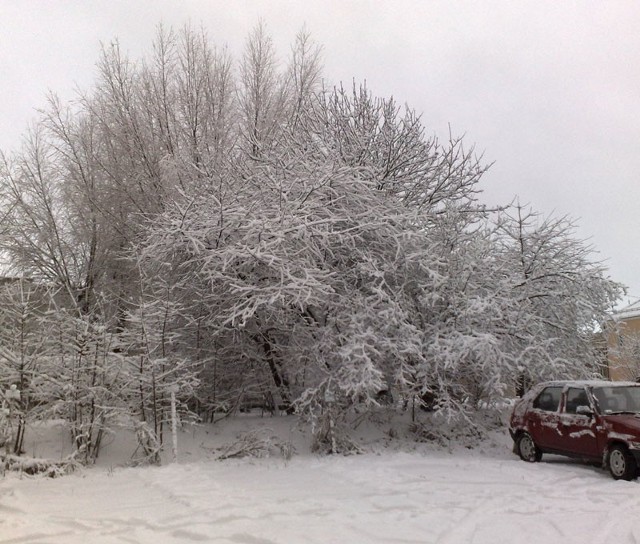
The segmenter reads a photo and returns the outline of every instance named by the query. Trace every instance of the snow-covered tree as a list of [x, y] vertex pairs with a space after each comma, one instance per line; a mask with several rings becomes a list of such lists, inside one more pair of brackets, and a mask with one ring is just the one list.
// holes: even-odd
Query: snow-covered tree
[[611, 367], [615, 369], [616, 376], [620, 379], [632, 381], [637, 381], [640, 376], [640, 334], [634, 332], [626, 331], [622, 328], [615, 336], [615, 343], [609, 347], [609, 359]]
[[608, 318], [616, 302], [622, 294], [622, 286], [607, 277], [604, 265], [594, 259], [593, 248], [575, 236], [575, 224], [568, 218], [545, 218], [518, 205], [509, 209], [497, 219], [497, 245], [500, 257], [509, 271], [510, 296], [519, 304], [520, 311], [514, 324], [514, 338], [518, 339], [517, 351], [520, 355], [521, 380], [525, 382], [536, 381], [543, 378], [588, 376], [601, 373], [602, 357], [593, 335]]
[[170, 406], [171, 392], [175, 395], [180, 404], [180, 414], [183, 420], [192, 416], [188, 407], [198, 383], [196, 373], [200, 363], [196, 356], [188, 357], [195, 352], [184, 342], [192, 324], [189, 317], [183, 310], [180, 301], [171, 299], [180, 293], [177, 289], [172, 289], [171, 277], [175, 275], [166, 270], [166, 275], [158, 275], [145, 281], [144, 275], [140, 285], [146, 285], [146, 289], [138, 292], [139, 299], [134, 308], [126, 315], [124, 331], [118, 334], [118, 352], [123, 358], [122, 380], [123, 386], [119, 395], [127, 410], [133, 428], [144, 431], [138, 436], [143, 440], [142, 447], [155, 459], [158, 452], [152, 452], [147, 440], [162, 447], [164, 441], [164, 432], [171, 416]]
[[15, 429], [12, 446], [13, 452], [18, 454], [22, 451], [26, 425], [38, 417], [39, 399], [37, 384], [48, 350], [47, 330], [44, 315], [48, 308], [49, 294], [44, 286], [23, 278], [5, 278], [0, 287], [0, 391], [8, 390], [12, 387], [16, 388], [20, 398], [13, 400], [13, 417], [15, 421]]

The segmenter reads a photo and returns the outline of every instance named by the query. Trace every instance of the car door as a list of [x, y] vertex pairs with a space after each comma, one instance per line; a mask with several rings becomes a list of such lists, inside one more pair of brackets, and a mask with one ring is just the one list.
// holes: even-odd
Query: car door
[[[588, 394], [584, 387], [568, 387], [564, 392], [560, 419], [558, 445], [558, 450], [577, 456], [598, 457], [598, 450], [596, 426], [596, 416]], [[587, 406], [591, 411], [591, 415], [580, 414], [576, 412], [579, 406]]]
[[560, 436], [559, 423], [560, 425], [560, 402], [562, 394], [562, 386], [548, 386], [543, 389], [533, 401], [528, 416], [528, 429], [535, 443], [542, 449], [557, 449]]

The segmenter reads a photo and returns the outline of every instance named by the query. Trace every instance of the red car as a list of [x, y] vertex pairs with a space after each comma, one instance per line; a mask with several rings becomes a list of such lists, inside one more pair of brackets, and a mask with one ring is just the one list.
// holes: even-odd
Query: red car
[[556, 381], [538, 384], [518, 401], [511, 416], [509, 432], [514, 441], [514, 451], [524, 460], [530, 462], [540, 461], [544, 453], [558, 454], [601, 463], [615, 479], [631, 480], [637, 478], [640, 465], [640, 384], [631, 382], [585, 381]]

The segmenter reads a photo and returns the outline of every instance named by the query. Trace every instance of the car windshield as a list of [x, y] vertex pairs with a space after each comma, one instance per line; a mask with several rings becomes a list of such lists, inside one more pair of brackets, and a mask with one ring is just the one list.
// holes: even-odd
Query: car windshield
[[622, 413], [640, 413], [640, 386], [632, 386], [600, 387], [595, 387], [592, 391], [594, 396], [598, 403], [601, 413], [605, 414]]

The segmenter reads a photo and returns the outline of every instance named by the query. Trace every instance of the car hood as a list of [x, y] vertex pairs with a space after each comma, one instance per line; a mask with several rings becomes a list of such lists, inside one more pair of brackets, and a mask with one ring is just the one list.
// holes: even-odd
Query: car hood
[[631, 434], [640, 440], [640, 414], [637, 415], [633, 414], [611, 414], [602, 416], [602, 418], [606, 425], [612, 430], [617, 432]]

